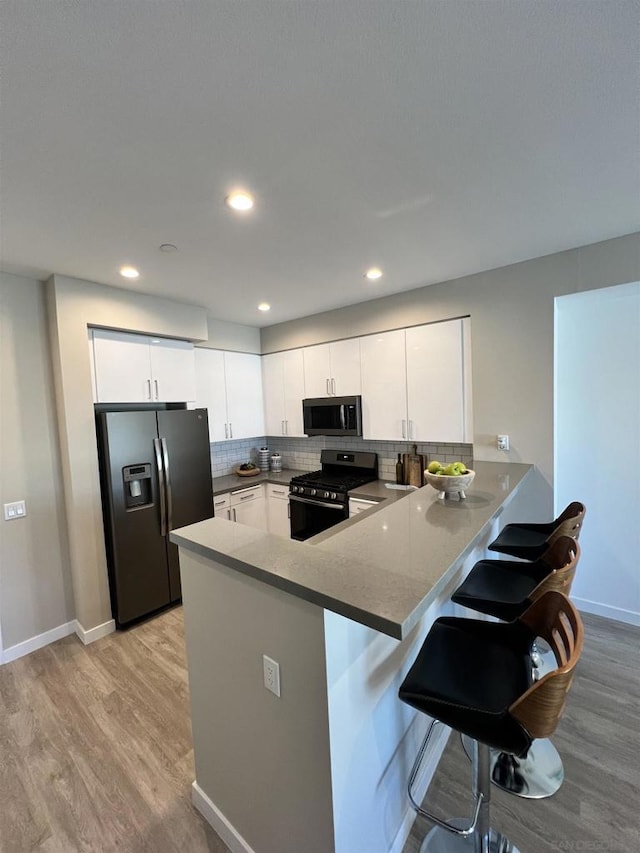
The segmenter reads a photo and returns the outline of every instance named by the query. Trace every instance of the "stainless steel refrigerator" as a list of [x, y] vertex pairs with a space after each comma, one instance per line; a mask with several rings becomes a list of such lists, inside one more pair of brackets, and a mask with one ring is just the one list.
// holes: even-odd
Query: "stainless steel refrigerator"
[[168, 539], [168, 531], [214, 516], [207, 409], [184, 410], [109, 411], [96, 414], [103, 512], [112, 609], [117, 626], [121, 627], [181, 600], [178, 548]]

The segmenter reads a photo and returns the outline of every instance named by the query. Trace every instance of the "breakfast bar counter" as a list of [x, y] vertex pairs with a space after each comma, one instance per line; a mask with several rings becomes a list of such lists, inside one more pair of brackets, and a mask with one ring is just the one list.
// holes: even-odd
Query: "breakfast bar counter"
[[[211, 519], [171, 533], [180, 551], [196, 774], [192, 801], [232, 851], [266, 853], [400, 853], [414, 817], [406, 798], [406, 780], [427, 720], [397, 700], [397, 689], [435, 617], [455, 612], [449, 596], [496, 534], [504, 507], [517, 495], [519, 505], [525, 506], [531, 465], [479, 462], [465, 501], [440, 499], [430, 486], [402, 493], [379, 483], [361, 487], [379, 505], [306, 542], [293, 541], [220, 519]], [[449, 735], [443, 728], [427, 759], [422, 786], [425, 790]], [[279, 666], [279, 683], [264, 674], [265, 655]]]
[[230, 525], [224, 520], [209, 519], [171, 533], [171, 539], [183, 550], [216, 562], [398, 639], [403, 639], [447, 582], [449, 572], [468, 555], [484, 532], [495, 521], [533, 466], [527, 464], [477, 462], [475, 477], [466, 500], [438, 499], [436, 491], [428, 486], [412, 491], [388, 489], [379, 481], [355, 490], [354, 495], [383, 500], [365, 516], [350, 519], [303, 543], [285, 539], [240, 524]]

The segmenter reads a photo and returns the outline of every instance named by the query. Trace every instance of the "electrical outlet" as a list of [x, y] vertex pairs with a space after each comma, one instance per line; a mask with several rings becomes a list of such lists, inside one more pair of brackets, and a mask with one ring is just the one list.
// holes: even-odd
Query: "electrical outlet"
[[4, 504], [4, 516], [5, 520], [14, 520], [26, 516], [26, 504], [24, 500], [20, 501]]
[[497, 435], [497, 449], [503, 451], [509, 451], [509, 435]]
[[263, 655], [263, 664], [264, 684], [265, 688], [274, 694], [275, 696], [280, 697], [280, 672], [279, 663], [265, 655]]

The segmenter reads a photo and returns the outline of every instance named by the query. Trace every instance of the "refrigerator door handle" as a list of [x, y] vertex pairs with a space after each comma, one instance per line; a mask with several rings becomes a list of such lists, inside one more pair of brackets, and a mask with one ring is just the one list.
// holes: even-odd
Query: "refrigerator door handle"
[[153, 440], [158, 478], [159, 490], [160, 518], [161, 535], [166, 537], [167, 533], [166, 493], [165, 474], [162, 455], [161, 440], [155, 437]]
[[165, 437], [161, 438], [163, 462], [166, 481], [166, 499], [167, 509], [166, 513], [167, 521], [167, 530], [170, 531], [173, 529], [172, 518], [172, 496], [169, 463], [169, 455]]

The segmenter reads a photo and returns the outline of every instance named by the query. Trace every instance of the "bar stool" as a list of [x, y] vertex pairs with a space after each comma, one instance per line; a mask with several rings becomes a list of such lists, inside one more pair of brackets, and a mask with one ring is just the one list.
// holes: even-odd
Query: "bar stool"
[[[473, 568], [465, 580], [452, 595], [453, 602], [485, 614], [510, 622], [522, 615], [532, 603], [549, 590], [556, 590], [568, 596], [580, 556], [580, 545], [571, 536], [560, 536], [548, 548], [542, 557], [533, 563], [498, 560], [480, 560]], [[548, 798], [558, 790], [564, 780], [564, 769], [560, 755], [550, 739], [536, 739], [525, 757], [519, 757], [496, 750], [490, 750], [490, 775], [492, 782], [506, 792], [530, 799]], [[463, 747], [471, 759], [473, 746], [471, 739], [463, 736]], [[533, 664], [540, 663], [540, 656], [531, 655]]]
[[[556, 591], [549, 591], [539, 598], [513, 623], [499, 623], [446, 616], [435, 621], [399, 690], [401, 700], [433, 718], [411, 772], [408, 787], [410, 801], [419, 814], [436, 824], [423, 841], [419, 853], [464, 853], [518, 853], [506, 836], [490, 828], [489, 746], [521, 757], [527, 753], [534, 738], [547, 737], [554, 731], [563, 710], [575, 667], [582, 649], [583, 631], [579, 615], [567, 597]], [[433, 729], [438, 722], [447, 725], [474, 739], [473, 772], [474, 809], [469, 825], [463, 826], [461, 821], [448, 821], [432, 814], [418, 804], [413, 796], [413, 787]], [[543, 636], [555, 653], [557, 668], [537, 681], [532, 680], [530, 656], [531, 645], [537, 636]]]
[[537, 560], [542, 556], [550, 544], [559, 536], [566, 535], [578, 540], [586, 511], [586, 507], [581, 503], [576, 501], [569, 504], [557, 519], [551, 522], [542, 524], [534, 523], [514, 523], [506, 525], [493, 542], [489, 544], [488, 549], [526, 560]]

